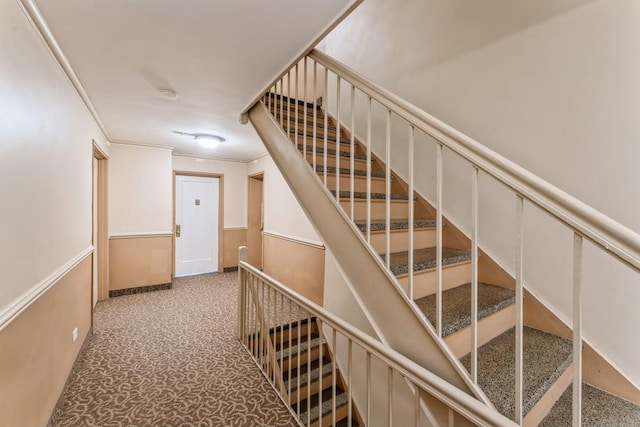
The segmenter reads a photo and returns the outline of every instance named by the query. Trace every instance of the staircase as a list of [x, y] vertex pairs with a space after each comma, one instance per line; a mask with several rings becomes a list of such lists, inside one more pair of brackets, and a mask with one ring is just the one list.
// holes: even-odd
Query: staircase
[[[311, 427], [336, 425], [345, 427], [362, 425], [361, 418], [354, 404], [349, 407], [349, 395], [339, 367], [332, 362], [333, 356], [326, 343], [317, 320], [312, 317], [292, 321], [283, 325], [269, 328], [268, 334], [271, 345], [275, 351], [275, 366], [270, 366], [268, 374], [279, 373], [278, 378], [286, 395], [292, 412], [302, 425]], [[258, 359], [262, 355], [266, 357], [266, 346], [260, 342], [260, 333], [249, 334], [247, 342], [249, 347], [258, 349]]]
[[[437, 231], [436, 210], [419, 193], [409, 194], [409, 186], [392, 170], [387, 182], [387, 165], [374, 155], [368, 156], [366, 146], [348, 133], [329, 115], [326, 120], [324, 110], [311, 104], [271, 94], [266, 97], [265, 104], [299, 151], [382, 260], [436, 331], [440, 325], [442, 339], [471, 375], [472, 297], [471, 275], [472, 257], [470, 240], [445, 217], [442, 221], [442, 263], [441, 325], [437, 321]], [[487, 272], [478, 284], [477, 314], [477, 382], [497, 410], [511, 420], [516, 418], [515, 392], [515, 328], [516, 324], [515, 295], [513, 282], [484, 252], [480, 251], [478, 262]], [[569, 425], [571, 421], [570, 398], [567, 398], [574, 373], [571, 340], [524, 325], [523, 331], [523, 361], [522, 404], [523, 425]], [[590, 392], [591, 388], [583, 383], [589, 399], [582, 411], [602, 405], [612, 409], [601, 414], [593, 413], [583, 419], [585, 425], [610, 425], [611, 420], [632, 420], [631, 425], [640, 425], [640, 407], [605, 392]], [[413, 254], [409, 253], [409, 230], [413, 231]], [[409, 205], [413, 201], [413, 224], [410, 224]], [[607, 414], [615, 413], [618, 418], [607, 418]], [[388, 180], [391, 191], [387, 193]], [[567, 401], [569, 417], [567, 422]]]

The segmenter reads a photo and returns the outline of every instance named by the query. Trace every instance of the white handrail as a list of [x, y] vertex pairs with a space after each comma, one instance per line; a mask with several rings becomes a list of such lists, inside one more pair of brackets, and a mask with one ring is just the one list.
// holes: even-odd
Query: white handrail
[[321, 321], [360, 346], [366, 351], [372, 354], [419, 387], [474, 423], [484, 426], [517, 426], [513, 422], [488, 406], [470, 396], [441, 378], [425, 369], [414, 362], [368, 335], [301, 295], [293, 291], [278, 281], [260, 271], [246, 262], [241, 260], [238, 267], [247, 271]]
[[394, 94], [376, 84], [360, 74], [318, 50], [314, 49], [308, 56], [332, 71], [367, 95], [375, 98], [378, 102], [455, 152], [482, 170], [495, 178], [564, 223], [575, 231], [610, 253], [637, 271], [640, 271], [640, 234], [628, 228], [509, 160]]

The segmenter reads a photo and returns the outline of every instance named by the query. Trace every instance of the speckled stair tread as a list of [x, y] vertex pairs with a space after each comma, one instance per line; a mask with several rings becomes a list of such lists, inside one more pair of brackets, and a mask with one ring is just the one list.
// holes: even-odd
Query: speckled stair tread
[[[370, 175], [374, 178], [385, 178], [385, 172], [380, 172], [372, 171]], [[354, 170], [354, 176], [358, 176], [365, 177], [367, 176], [367, 170]], [[340, 168], [340, 175], [350, 175], [352, 171], [348, 168]], [[334, 174], [336, 173], [336, 167], [327, 166], [327, 173]], [[324, 165], [316, 165], [316, 172], [324, 172]]]
[[[417, 230], [427, 228], [432, 228], [436, 226], [436, 220], [414, 220], [414, 230]], [[405, 220], [390, 220], [390, 230], [409, 230], [409, 222]], [[383, 220], [372, 220], [370, 225], [372, 232], [381, 231], [386, 231], [386, 222]], [[366, 232], [366, 228], [367, 226], [366, 222], [359, 221], [355, 224], [362, 232]]]
[[[555, 382], [571, 363], [572, 357], [572, 344], [569, 340], [534, 329], [524, 327], [523, 364], [523, 412], [525, 416], [535, 404]], [[478, 382], [481, 388], [485, 392], [498, 411], [510, 419], [514, 419], [515, 367], [515, 328], [512, 328], [479, 348], [478, 353]], [[470, 371], [470, 354], [460, 360], [466, 368]]]
[[[414, 260], [413, 272], [434, 268], [436, 267], [436, 247], [428, 248], [414, 250]], [[390, 253], [390, 268], [394, 275], [398, 275], [407, 274], [409, 270], [408, 267], [408, 251]], [[443, 259], [443, 266], [460, 262], [469, 261], [471, 258], [471, 252], [457, 249], [442, 247]], [[380, 256], [384, 259], [386, 255], [382, 254]]]
[[[471, 324], [471, 284], [470, 283], [448, 290], [442, 293], [442, 332], [445, 337], [466, 327]], [[515, 292], [512, 290], [484, 283], [478, 283], [478, 319], [480, 320], [509, 306], [515, 302]], [[419, 308], [426, 316], [429, 321], [435, 326], [436, 320], [436, 295], [434, 294], [419, 299], [415, 301]]]
[[[617, 426], [640, 426], [640, 405], [635, 404], [608, 393], [583, 383], [582, 392], [583, 401], [582, 406], [582, 427]], [[568, 427], [572, 425], [572, 386], [570, 385], [539, 426], [542, 427]]]
[[[322, 367], [322, 377], [332, 374], [333, 366], [331, 362], [325, 362]], [[320, 375], [320, 367], [311, 370], [309, 378], [312, 383], [319, 379]], [[289, 384], [288, 380], [285, 384], [287, 387], [291, 386], [291, 389], [296, 389], [298, 386], [298, 377], [294, 375]], [[304, 387], [307, 383], [308, 372], [305, 369], [304, 372], [300, 377], [300, 382]]]
[[[306, 135], [309, 141], [313, 139], [313, 131], [306, 131], [299, 129], [296, 133], [296, 129], [291, 129], [293, 130], [288, 131], [291, 136], [292, 134], [294, 138], [297, 133], [298, 137], [303, 137]], [[351, 141], [347, 138], [341, 135], [340, 142], [342, 144], [346, 144], [350, 145]], [[327, 135], [326, 139], [331, 142], [337, 142], [337, 139], [335, 135]], [[316, 135], [317, 140], [321, 140], [324, 141], [325, 137], [323, 133], [321, 134], [317, 132]]]
[[[362, 160], [366, 160], [366, 154], [358, 153], [353, 154], [354, 159]], [[340, 151], [340, 157], [347, 158], [351, 158], [351, 153], [346, 151]], [[317, 145], [315, 150], [317, 154], [324, 154], [324, 147]], [[336, 156], [336, 149], [327, 149], [327, 154], [332, 156]], [[313, 150], [313, 145], [307, 145], [307, 152], [312, 154]], [[304, 144], [298, 144], [298, 149], [302, 152], [304, 148]]]
[[322, 344], [324, 344], [324, 340], [320, 338], [314, 338], [309, 341], [305, 340], [301, 342], [299, 346], [295, 345], [276, 352], [276, 359], [287, 358], [291, 354], [297, 354], [299, 349], [300, 353], [304, 353], [309, 348], [313, 349], [318, 347]]
[[[389, 195], [391, 200], [407, 200], [409, 199], [408, 195], [404, 194], [399, 194], [393, 193]], [[386, 200], [386, 193], [371, 193], [371, 200]], [[354, 199], [366, 200], [367, 196], [367, 192], [353, 192]], [[340, 191], [340, 198], [347, 199], [351, 197], [351, 192], [347, 191]], [[333, 190], [330, 191], [335, 197], [336, 192]]]
[[[300, 419], [303, 425], [307, 425], [308, 418], [310, 418], [310, 423], [313, 423], [319, 419], [320, 411], [318, 410], [318, 406], [313, 406], [309, 415], [305, 412], [300, 414]], [[345, 392], [336, 395], [336, 409], [341, 407], [347, 404], [349, 399], [347, 393], [343, 393]], [[322, 409], [321, 413], [323, 417], [332, 412], [332, 400], [330, 399], [322, 402]]]

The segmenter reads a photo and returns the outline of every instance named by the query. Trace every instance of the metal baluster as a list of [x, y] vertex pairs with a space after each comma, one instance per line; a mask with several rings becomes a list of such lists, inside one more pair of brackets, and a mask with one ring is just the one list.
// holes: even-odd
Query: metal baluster
[[370, 425], [371, 417], [371, 353], [367, 350], [366, 357], [366, 385], [367, 393], [366, 400], [367, 398], [366, 405], [366, 420], [365, 425]]
[[336, 330], [332, 328], [332, 346], [333, 352], [332, 375], [332, 425], [335, 426], [336, 422], [336, 400], [337, 378], [336, 369], [337, 349]]
[[313, 63], [313, 148], [313, 170], [316, 171], [317, 163], [317, 63], [315, 60]]
[[328, 142], [328, 113], [329, 99], [328, 76], [328, 70], [329, 69], [325, 68], [325, 83], [324, 94], [325, 98], [323, 103], [324, 107], [324, 140], [323, 163], [323, 182], [325, 187], [327, 187], [327, 174], [328, 162], [327, 158]]
[[[414, 146], [415, 130], [414, 126], [410, 124], [409, 129], [409, 146], [408, 150], [409, 156], [409, 191], [408, 216], [409, 220], [408, 237], [408, 265], [413, 267], [414, 261], [414, 176], [415, 172], [414, 165]], [[414, 298], [414, 272], [413, 268], [409, 268], [409, 296], [412, 301]]]
[[[336, 92], [336, 150], [338, 153], [340, 149], [341, 139], [340, 110], [340, 106], [341, 102], [340, 97], [341, 92], [340, 88], [341, 84], [341, 78], [337, 75]], [[335, 165], [336, 169], [336, 197], [339, 207], [340, 205], [340, 166], [337, 160]]]
[[472, 259], [471, 284], [472, 301], [471, 308], [471, 378], [474, 384], [477, 384], [478, 374], [477, 370], [478, 368], [477, 360], [478, 356], [478, 340], [477, 336], [478, 332], [478, 243], [478, 167], [472, 166], [472, 198], [471, 255]]
[[366, 232], [367, 242], [371, 244], [371, 175], [372, 171], [371, 169], [372, 165], [371, 156], [372, 132], [372, 98], [370, 95], [368, 98], [367, 125], [367, 172], [366, 193], [367, 197], [366, 204], [366, 208], [367, 212], [366, 217]]
[[388, 421], [387, 426], [392, 427], [393, 423], [393, 367], [389, 366], [388, 369]]
[[[351, 88], [351, 124], [350, 147], [350, 218], [353, 222], [354, 218], [355, 200], [354, 202], [355, 180], [354, 176], [355, 162], [354, 154], [355, 150], [355, 86], [352, 85]], [[337, 154], [339, 157], [339, 150]]]
[[347, 380], [348, 394], [348, 426], [352, 426], [352, 416], [353, 412], [352, 397], [352, 372], [353, 368], [352, 359], [352, 341], [349, 337], [348, 340], [348, 376]]
[[523, 419], [523, 295], [523, 267], [524, 245], [524, 227], [523, 223], [524, 207], [524, 200], [522, 196], [518, 194], [516, 200], [516, 259], [515, 284], [516, 312], [515, 335], [515, 350], [516, 354], [515, 365], [515, 422], [521, 426]]
[[[386, 127], [385, 160], [386, 164], [385, 173], [385, 247], [385, 263], [387, 268], [390, 268], [390, 227], [391, 205], [391, 128], [391, 110], [387, 108]], [[408, 268], [412, 269], [413, 265], [409, 265]]]
[[574, 231], [573, 248], [573, 355], [574, 371], [572, 395], [572, 427], [581, 427], [582, 417], [581, 411], [582, 407], [582, 305], [581, 296], [583, 252], [583, 237]]
[[[307, 159], [307, 104], [307, 85], [308, 81], [307, 68], [307, 57], [305, 56], [303, 60], [303, 67], [304, 77], [303, 84], [304, 82], [303, 95], [303, 108], [302, 106], [303, 114], [303, 147], [304, 157], [306, 161]], [[296, 104], [298, 104], [300, 100], [296, 99]]]
[[436, 146], [436, 202], [437, 206], [436, 217], [436, 273], [437, 281], [436, 304], [436, 331], [439, 337], [442, 337], [442, 250], [442, 234], [443, 222], [442, 218], [443, 202], [443, 161], [442, 157], [443, 145], [438, 143]]

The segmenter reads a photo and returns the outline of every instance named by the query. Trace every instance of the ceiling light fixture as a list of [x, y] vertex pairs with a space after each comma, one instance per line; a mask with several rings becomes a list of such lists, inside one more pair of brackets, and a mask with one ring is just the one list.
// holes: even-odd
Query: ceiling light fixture
[[164, 89], [159, 89], [159, 92], [162, 97], [167, 99], [174, 100], [178, 98], [179, 94], [175, 91], [171, 89], [167, 89], [163, 88]]
[[211, 149], [216, 147], [223, 142], [227, 140], [220, 136], [212, 134], [200, 133], [189, 133], [177, 131], [172, 131], [175, 133], [184, 136], [188, 136], [194, 138], [202, 147]]

